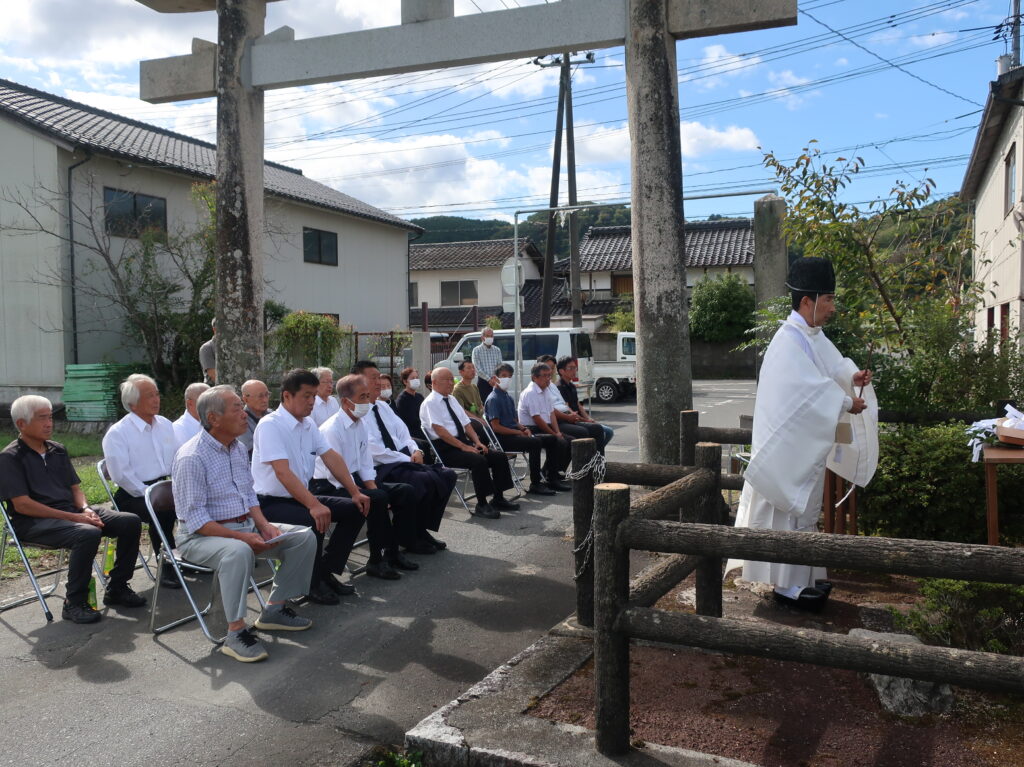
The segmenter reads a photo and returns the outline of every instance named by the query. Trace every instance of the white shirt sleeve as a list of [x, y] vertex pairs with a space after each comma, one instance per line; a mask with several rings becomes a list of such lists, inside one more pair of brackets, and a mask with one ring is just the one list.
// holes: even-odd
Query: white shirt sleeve
[[102, 441], [102, 448], [106, 463], [107, 472], [115, 483], [131, 495], [137, 497], [143, 496], [145, 492], [145, 485], [143, 480], [134, 472], [131, 461], [131, 448], [124, 436], [126, 428], [134, 428], [122, 421], [117, 422], [109, 428]]

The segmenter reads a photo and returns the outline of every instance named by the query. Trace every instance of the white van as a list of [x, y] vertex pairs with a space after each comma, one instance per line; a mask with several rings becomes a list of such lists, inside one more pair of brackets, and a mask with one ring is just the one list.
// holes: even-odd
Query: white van
[[[540, 355], [551, 354], [557, 359], [566, 356], [573, 356], [579, 360], [577, 385], [581, 399], [587, 398], [593, 385], [593, 356], [590, 335], [581, 328], [525, 328], [521, 330], [523, 359], [522, 367], [524, 387], [530, 383], [530, 370]], [[449, 357], [440, 364], [451, 369], [458, 380], [458, 365], [465, 359], [471, 359], [472, 349], [481, 343], [481, 332], [472, 332], [463, 337], [455, 347]], [[495, 345], [501, 350], [503, 361], [515, 365], [515, 330], [494, 330]], [[513, 383], [509, 391], [515, 397], [518, 393], [518, 378], [513, 374]], [[481, 373], [490, 371], [477, 371]]]

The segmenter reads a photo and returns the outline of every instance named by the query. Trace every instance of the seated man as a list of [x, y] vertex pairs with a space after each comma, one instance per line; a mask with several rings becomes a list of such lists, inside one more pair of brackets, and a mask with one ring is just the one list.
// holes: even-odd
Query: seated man
[[484, 418], [484, 412], [483, 401], [477, 383], [477, 378], [475, 366], [471, 361], [465, 360], [459, 363], [460, 380], [454, 385], [453, 394], [455, 398], [471, 418], [482, 422]]
[[[312, 526], [317, 542], [317, 550], [307, 595], [311, 601], [322, 604], [339, 604], [338, 596], [356, 593], [353, 585], [337, 581], [332, 574], [342, 573], [353, 545], [370, 509], [370, 500], [356, 488], [340, 455], [329, 446], [310, 417], [319, 384], [317, 377], [307, 370], [297, 369], [287, 372], [282, 381], [280, 406], [262, 418], [256, 428], [251, 468], [254, 486], [261, 509], [270, 522]], [[317, 456], [321, 457], [332, 474], [350, 486], [352, 499], [312, 494], [308, 489]], [[337, 524], [326, 545], [324, 540], [332, 522]]]
[[185, 411], [173, 424], [176, 442], [178, 448], [202, 430], [198, 417], [196, 406], [199, 396], [211, 387], [205, 383], [197, 382], [189, 385], [184, 391], [185, 405]]
[[333, 379], [333, 371], [327, 367], [317, 367], [310, 371], [318, 378], [319, 383], [311, 417], [315, 423], [319, 427], [329, 418], [339, 411], [340, 407], [338, 402], [333, 395], [334, 384]]
[[551, 387], [551, 369], [543, 363], [536, 363], [531, 370], [531, 382], [520, 394], [517, 412], [519, 425], [546, 442], [545, 446], [548, 451], [548, 457], [545, 467], [548, 488], [565, 491], [572, 489], [570, 485], [560, 480], [558, 475], [569, 465], [571, 458], [571, 438], [563, 433], [548, 396], [547, 389]]
[[611, 440], [614, 435], [614, 430], [608, 425], [596, 422], [589, 414], [579, 400], [577, 388], [574, 383], [578, 370], [578, 359], [570, 356], [563, 356], [555, 363], [558, 377], [557, 388], [560, 394], [572, 413], [576, 413], [580, 417], [578, 423], [589, 429], [591, 424], [600, 426], [603, 432], [603, 445], [606, 446]]
[[251, 458], [253, 443], [253, 437], [256, 426], [261, 418], [268, 412], [270, 395], [268, 387], [262, 381], [251, 379], [242, 384], [241, 391], [241, 397], [244, 404], [244, 411], [246, 415], [247, 431], [238, 438], [246, 448]]
[[248, 591], [257, 555], [280, 560], [267, 605], [255, 623], [255, 629], [295, 631], [309, 629], [312, 620], [297, 615], [286, 600], [301, 596], [306, 591], [316, 553], [316, 539], [308, 527], [270, 524], [261, 511], [250, 479], [248, 453], [237, 438], [247, 427], [241, 400], [230, 386], [221, 385], [202, 393], [198, 401], [198, 416], [205, 428], [179, 448], [172, 465], [172, 486], [180, 527], [178, 544], [181, 554], [190, 561], [216, 569], [228, 632], [220, 651], [244, 663], [266, 659], [267, 652], [245, 621]]
[[[506, 455], [489, 451], [477, 436], [463, 408], [453, 396], [454, 376], [447, 367], [437, 367], [432, 372], [433, 391], [425, 399], [421, 409], [421, 424], [424, 432], [431, 441], [442, 462], [449, 466], [470, 469], [477, 500], [473, 515], [496, 520], [500, 516], [500, 510], [518, 510], [519, 506], [504, 499], [503, 492], [514, 487]], [[488, 503], [488, 496], [493, 499]]]
[[103, 536], [116, 538], [116, 556], [103, 599], [105, 605], [120, 605], [133, 608], [145, 605], [147, 600], [133, 591], [129, 584], [138, 554], [141, 524], [134, 514], [90, 508], [81, 489], [79, 478], [64, 447], [50, 440], [53, 430], [51, 402], [37, 395], [26, 395], [15, 400], [11, 407], [11, 417], [20, 435], [0, 453], [0, 497], [7, 500], [14, 532], [25, 542], [70, 549], [66, 594], [61, 617], [74, 623], [87, 624], [99, 621], [102, 615], [88, 603], [92, 564]]
[[[378, 399], [371, 409], [372, 416], [362, 419], [367, 432], [370, 450], [378, 482], [398, 482], [412, 486], [419, 504], [414, 535], [404, 539], [400, 536], [399, 543], [408, 551], [420, 554], [432, 554], [447, 547], [445, 542], [434, 537], [429, 531], [438, 531], [449, 498], [458, 479], [455, 472], [436, 463], [426, 464], [418, 442], [412, 438], [402, 419]], [[363, 374], [371, 393], [381, 386], [378, 370], [371, 361], [363, 365]]]
[[[528, 492], [537, 495], [556, 495], [553, 487], [560, 486], [558, 475], [562, 458], [562, 444], [555, 435], [543, 434], [534, 435], [529, 429], [518, 422], [515, 402], [507, 392], [512, 380], [513, 367], [503, 362], [497, 367], [496, 385], [488, 396], [485, 405], [486, 416], [502, 448], [507, 451], [526, 453], [528, 457], [531, 483]], [[542, 447], [547, 451], [544, 472], [549, 484], [547, 488], [542, 482], [540, 455]]]
[[[386, 487], [378, 487], [363, 419], [371, 408], [371, 394], [363, 376], [347, 375], [338, 382], [337, 394], [341, 410], [322, 425], [320, 431], [328, 445], [343, 458], [350, 473], [349, 482], [353, 482], [370, 500], [370, 510], [366, 520], [369, 555], [365, 571], [368, 576], [394, 581], [401, 576], [396, 569], [415, 570], [420, 566], [402, 556], [398, 548], [400, 532], [407, 540], [415, 528], [415, 498], [412, 486], [394, 483]], [[317, 458], [311, 490], [317, 494], [350, 497], [349, 489], [329, 469], [322, 459]], [[389, 506], [394, 516], [393, 524], [389, 513]]]
[[[556, 385], [552, 385], [545, 388], [559, 423], [560, 430], [571, 439], [584, 438], [594, 438], [597, 444], [597, 451], [604, 455], [605, 431], [599, 424], [592, 422], [584, 422], [578, 413], [571, 410]], [[556, 360], [552, 355], [543, 355], [537, 358], [537, 362], [548, 365], [552, 373], [552, 380], [558, 380]]]
[[[177, 446], [173, 424], [160, 414], [160, 395], [155, 380], [143, 374], [131, 374], [120, 386], [121, 402], [128, 413], [108, 429], [102, 441], [102, 447], [109, 476], [119, 486], [113, 498], [118, 509], [135, 514], [147, 525], [152, 521], [144, 500], [146, 486], [169, 477], [172, 462]], [[176, 518], [173, 512], [159, 512], [158, 517], [161, 528], [171, 547], [175, 546], [173, 531]], [[181, 588], [173, 573], [164, 572], [162, 585], [171, 588]], [[153, 553], [159, 552], [161, 545], [159, 533], [150, 526], [150, 537]]]

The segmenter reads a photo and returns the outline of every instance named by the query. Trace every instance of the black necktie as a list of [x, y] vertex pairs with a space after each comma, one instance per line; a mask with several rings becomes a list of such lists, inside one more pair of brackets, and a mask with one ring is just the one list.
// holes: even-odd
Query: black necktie
[[378, 406], [375, 404], [372, 409], [384, 444], [387, 449], [392, 451], [397, 452], [396, 444], [388, 431], [378, 410]]
[[443, 397], [443, 400], [448, 411], [451, 416], [456, 428], [457, 438], [461, 441], [466, 441], [466, 432], [451, 405], [448, 397]]

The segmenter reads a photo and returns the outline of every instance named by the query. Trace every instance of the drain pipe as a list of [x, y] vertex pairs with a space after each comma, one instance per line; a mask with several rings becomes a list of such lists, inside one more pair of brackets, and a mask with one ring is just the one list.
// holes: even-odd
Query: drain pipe
[[79, 364], [78, 326], [77, 315], [75, 252], [74, 219], [72, 176], [74, 170], [90, 160], [91, 156], [87, 154], [85, 158], [69, 166], [67, 170], [67, 203], [70, 281], [71, 301], [72, 364]]

